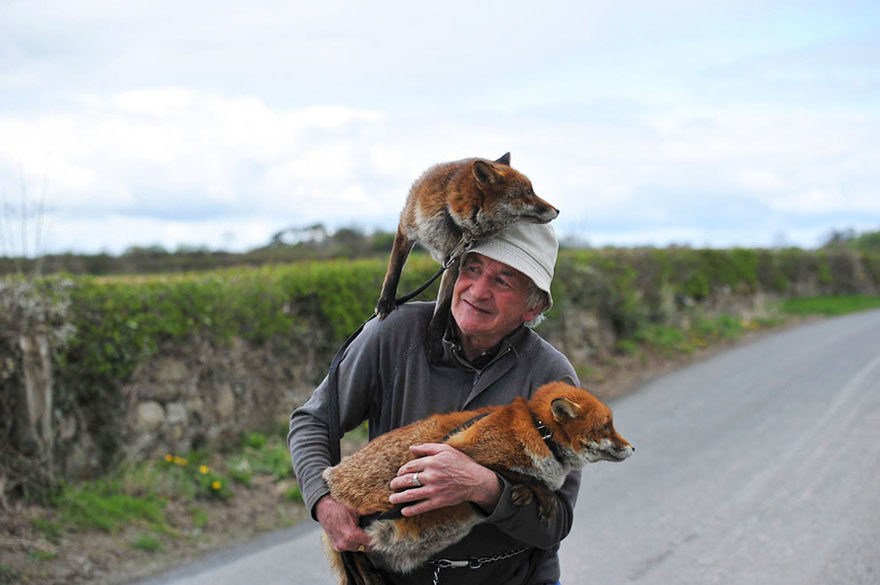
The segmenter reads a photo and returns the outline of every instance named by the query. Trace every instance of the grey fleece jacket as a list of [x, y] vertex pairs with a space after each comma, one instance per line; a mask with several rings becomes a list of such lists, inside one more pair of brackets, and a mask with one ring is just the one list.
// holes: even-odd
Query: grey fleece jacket
[[[438, 365], [428, 364], [423, 347], [424, 334], [435, 304], [420, 302], [404, 304], [382, 321], [371, 320], [349, 347], [338, 369], [340, 426], [344, 433], [368, 419], [370, 438], [433, 414], [508, 403], [517, 396], [529, 397], [539, 386], [560, 379], [579, 386], [576, 374], [568, 359], [530, 329], [522, 326], [506, 338], [492, 361], [479, 371], [462, 358], [461, 347], [447, 338], [444, 357]], [[553, 583], [559, 579], [558, 544], [569, 532], [581, 474], [574, 471], [556, 494], [562, 504], [554, 522], [546, 527], [538, 523], [535, 505], [516, 507], [511, 501], [510, 486], [506, 481], [498, 504], [483, 524], [477, 525], [465, 539], [438, 554], [438, 558], [458, 560], [474, 557], [489, 557], [527, 546], [532, 550], [503, 561], [486, 563], [480, 569], [444, 568], [440, 580], [443, 585], [522, 583], [529, 559], [540, 557], [539, 567], [529, 584]], [[314, 515], [314, 505], [329, 490], [320, 475], [330, 463], [327, 411], [327, 381], [326, 377], [306, 403], [292, 412], [288, 440], [294, 469], [307, 505]], [[435, 567], [427, 566], [406, 575], [390, 574], [393, 585], [429, 584]]]

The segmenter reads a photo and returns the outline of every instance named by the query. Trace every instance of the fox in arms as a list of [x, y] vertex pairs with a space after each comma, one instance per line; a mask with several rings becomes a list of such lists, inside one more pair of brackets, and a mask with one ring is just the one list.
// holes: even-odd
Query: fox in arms
[[355, 453], [323, 472], [332, 497], [351, 508], [361, 517], [373, 515], [379, 517], [365, 528], [371, 539], [370, 553], [336, 552], [325, 539], [332, 564], [340, 576], [340, 585], [382, 585], [384, 581], [367, 555], [374, 556], [385, 566], [397, 572], [408, 572], [428, 561], [433, 555], [460, 540], [483, 518], [469, 502], [407, 517], [386, 514], [395, 507], [388, 501], [392, 491], [389, 485], [402, 465], [414, 458], [409, 446], [426, 443], [446, 443], [511, 481], [513, 501], [517, 505], [527, 505], [537, 499], [540, 520], [549, 521], [557, 511], [558, 502], [551, 492], [560, 488], [569, 472], [595, 461], [622, 461], [634, 453], [631, 444], [614, 430], [610, 409], [587, 391], [560, 381], [540, 386], [529, 400], [518, 398], [508, 405], [435, 415], [379, 436]]

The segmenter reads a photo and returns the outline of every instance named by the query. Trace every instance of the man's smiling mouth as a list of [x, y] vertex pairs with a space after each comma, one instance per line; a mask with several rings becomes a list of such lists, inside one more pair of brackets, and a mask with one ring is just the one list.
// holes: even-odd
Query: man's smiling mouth
[[462, 299], [465, 304], [472, 310], [482, 313], [488, 314], [492, 312], [487, 309], [483, 308], [465, 299]]

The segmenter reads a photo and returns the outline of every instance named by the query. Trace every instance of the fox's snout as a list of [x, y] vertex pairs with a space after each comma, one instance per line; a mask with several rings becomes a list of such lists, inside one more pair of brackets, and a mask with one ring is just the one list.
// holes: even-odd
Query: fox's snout
[[548, 203], [542, 201], [538, 207], [542, 210], [540, 216], [542, 220], [548, 222], [556, 218], [559, 214], [559, 210], [553, 206]]
[[588, 445], [584, 454], [588, 461], [594, 462], [599, 461], [619, 462], [624, 460], [631, 456], [634, 451], [634, 447], [628, 443], [619, 443], [606, 438]]
[[551, 221], [559, 215], [559, 210], [536, 195], [525, 200], [521, 213], [522, 217], [528, 221], [530, 220], [536, 223], [546, 223]]
[[615, 445], [609, 450], [609, 454], [610, 454], [618, 461], [622, 461], [626, 459], [634, 453], [635, 449], [632, 445], [627, 444], [626, 446], [620, 447]]
[[612, 461], [622, 461], [632, 455], [635, 449], [629, 442], [615, 431], [612, 437], [604, 439], [600, 443], [600, 448], [610, 456]]

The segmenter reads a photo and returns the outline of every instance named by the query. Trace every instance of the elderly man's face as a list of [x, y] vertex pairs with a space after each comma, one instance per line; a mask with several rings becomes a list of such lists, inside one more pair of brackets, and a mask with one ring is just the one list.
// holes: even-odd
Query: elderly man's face
[[527, 277], [512, 267], [477, 253], [471, 253], [465, 260], [454, 288], [451, 311], [460, 330], [465, 349], [470, 345], [474, 349], [484, 350], [492, 347], [522, 323], [530, 321], [540, 313], [540, 308], [529, 309], [527, 301], [531, 283]]

